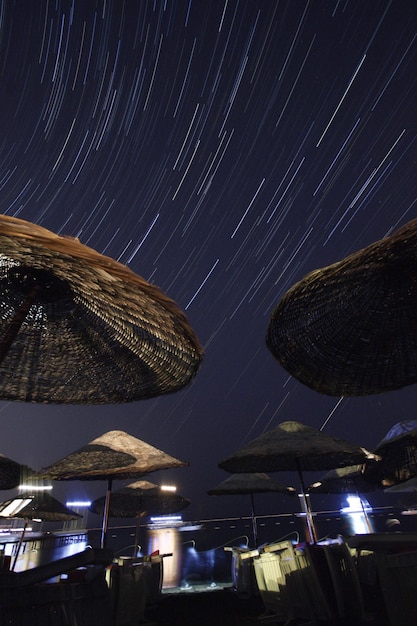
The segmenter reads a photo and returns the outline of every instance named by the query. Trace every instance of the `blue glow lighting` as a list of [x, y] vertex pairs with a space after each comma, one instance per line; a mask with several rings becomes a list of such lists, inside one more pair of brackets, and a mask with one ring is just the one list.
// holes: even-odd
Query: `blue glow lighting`
[[170, 516], [160, 516], [152, 517], [150, 518], [152, 523], [158, 523], [165, 524], [173, 522], [173, 523], [177, 523], [182, 521], [182, 516], [174, 515]]
[[355, 534], [366, 534], [371, 532], [370, 525], [367, 513], [372, 510], [368, 502], [364, 502], [359, 496], [349, 495], [347, 498], [348, 506], [341, 508], [341, 513], [346, 514], [350, 520], [352, 529]]

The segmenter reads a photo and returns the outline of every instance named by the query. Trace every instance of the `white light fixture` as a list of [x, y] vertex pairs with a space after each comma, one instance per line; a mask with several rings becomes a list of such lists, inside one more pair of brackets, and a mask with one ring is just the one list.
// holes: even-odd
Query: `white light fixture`
[[33, 491], [31, 492], [40, 491], [49, 491], [53, 489], [53, 485], [36, 485], [26, 484], [22, 484], [18, 486], [18, 490], [23, 491]]
[[7, 503], [4, 507], [0, 512], [0, 517], [13, 517], [18, 513], [25, 507], [30, 504], [33, 498], [15, 498]]

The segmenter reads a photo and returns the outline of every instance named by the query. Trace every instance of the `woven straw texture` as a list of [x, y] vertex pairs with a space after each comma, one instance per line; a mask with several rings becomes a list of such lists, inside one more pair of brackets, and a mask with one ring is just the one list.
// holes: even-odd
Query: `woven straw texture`
[[0, 455], [0, 490], [12, 489], [18, 486], [22, 482], [23, 482], [35, 473], [27, 465], [22, 465], [11, 459], [1, 454]]
[[90, 442], [90, 443], [53, 464], [41, 470], [40, 477], [55, 480], [108, 480], [114, 478], [121, 479], [138, 478], [144, 474], [157, 470], [184, 467], [189, 463], [176, 459], [155, 447], [136, 438], [122, 431], [109, 431]]
[[408, 420], [396, 424], [376, 447], [373, 452], [381, 457], [381, 461], [375, 464], [366, 464], [365, 469], [365, 477], [369, 480], [375, 482], [381, 486], [388, 487], [409, 481], [417, 476], [417, 422], [413, 420]]
[[[182, 310], [157, 287], [148, 283], [125, 266], [81, 244], [78, 240], [58, 236], [43, 228], [15, 218], [0, 216], [0, 377], [0, 399], [58, 403], [76, 403], [93, 404], [128, 402], [177, 391], [189, 383], [198, 371], [202, 358], [202, 349]], [[25, 302], [29, 308], [23, 314], [24, 321], [12, 341], [8, 341], [12, 322]]]
[[280, 424], [274, 429], [264, 434], [242, 448], [232, 456], [220, 463], [219, 467], [230, 472], [271, 472], [288, 470], [315, 471], [325, 470], [360, 463], [373, 456], [363, 448], [298, 422], [288, 421]]
[[208, 490], [208, 495], [233, 495], [263, 493], [284, 493], [288, 495], [295, 495], [297, 490], [293, 487], [289, 487], [282, 485], [271, 478], [265, 473], [243, 473], [239, 474], [232, 474], [213, 489]]
[[[177, 513], [185, 509], [191, 501], [178, 494], [161, 490], [161, 487], [148, 481], [137, 481], [126, 486], [119, 490], [112, 492], [111, 497], [109, 511], [109, 516], [120, 518], [130, 518], [138, 516], [151, 515], [167, 515]], [[94, 513], [103, 515], [105, 502], [105, 497], [100, 497], [91, 503], [90, 510]]]
[[378, 486], [374, 483], [367, 480], [364, 475], [362, 465], [356, 464], [356, 465], [338, 468], [329, 471], [318, 481], [310, 486], [308, 490], [310, 493], [337, 494], [367, 493], [377, 490]]
[[319, 392], [334, 396], [360, 396], [393, 390], [417, 382], [417, 220], [413, 220], [394, 234], [367, 247], [328, 267], [311, 272], [285, 294], [272, 314], [267, 333], [266, 342], [273, 355], [288, 372], [304, 384]]
[[[37, 518], [43, 521], [56, 522], [62, 522], [75, 520], [81, 517], [79, 514], [66, 507], [64, 504], [46, 492], [37, 492], [35, 495], [31, 494], [20, 493], [18, 498], [32, 497], [32, 501], [18, 512], [13, 514], [11, 517], [16, 517], [24, 519], [32, 519]], [[3, 508], [14, 500], [9, 500], [1, 503], [0, 507]]]

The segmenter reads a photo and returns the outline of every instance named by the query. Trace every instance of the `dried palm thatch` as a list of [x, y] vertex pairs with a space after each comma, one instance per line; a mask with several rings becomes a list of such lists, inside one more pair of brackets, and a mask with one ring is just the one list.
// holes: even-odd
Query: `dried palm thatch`
[[278, 361], [290, 374], [306, 385], [319, 392], [334, 396], [360, 396], [394, 390], [417, 381], [417, 220], [413, 220], [392, 235], [361, 250], [330, 266], [313, 271], [287, 291], [272, 313], [266, 337], [267, 346]]
[[16, 487], [28, 477], [34, 474], [34, 471], [29, 468], [28, 466], [19, 464], [19, 463], [1, 454], [0, 455], [0, 490], [12, 489]]
[[280, 424], [274, 429], [265, 433], [242, 448], [233, 455], [219, 464], [220, 468], [230, 472], [256, 472], [299, 471], [314, 471], [327, 470], [358, 463], [362, 463], [375, 457], [364, 448], [311, 427], [295, 421], [288, 421]]
[[11, 568], [14, 571], [20, 551], [29, 521], [35, 519], [50, 522], [61, 522], [75, 520], [81, 517], [79, 514], [66, 507], [65, 505], [45, 491], [40, 492], [21, 494], [17, 498], [5, 501], [0, 504], [0, 517], [20, 518], [25, 520], [24, 526], [17, 546]]
[[284, 493], [288, 495], [295, 495], [297, 490], [293, 487], [285, 486], [275, 481], [265, 473], [247, 473], [233, 474], [224, 480], [218, 485], [207, 492], [210, 495], [233, 495], [262, 493]]
[[[174, 492], [165, 491], [158, 485], [145, 480], [141, 480], [130, 484], [112, 493], [109, 511], [109, 517], [125, 518], [129, 518], [146, 515], [167, 515], [176, 513], [181, 511], [191, 504], [189, 500]], [[100, 497], [91, 503], [90, 510], [94, 513], [102, 515], [105, 507], [105, 497]]]
[[363, 470], [364, 466], [360, 464], [337, 468], [329, 471], [321, 478], [310, 486], [307, 490], [311, 493], [335, 494], [366, 493], [378, 490], [378, 487], [375, 483], [367, 480]]
[[122, 431], [109, 431], [83, 447], [44, 469], [39, 473], [40, 477], [55, 480], [106, 480], [108, 484], [103, 520], [101, 540], [101, 547], [105, 548], [113, 479], [129, 479], [138, 478], [147, 473], [164, 469], [187, 467], [188, 463], [177, 459], [158, 449]]
[[259, 473], [248, 473], [232, 474], [213, 489], [208, 490], [208, 495], [222, 495], [226, 496], [233, 495], [250, 495], [251, 501], [251, 510], [253, 538], [254, 546], [258, 546], [258, 531], [257, 524], [254, 501], [254, 493], [281, 493], [292, 496], [296, 494], [296, 488], [283, 485], [275, 481], [265, 473], [257, 472]]
[[100, 436], [81, 448], [73, 452], [49, 466], [42, 469], [39, 476], [55, 480], [100, 480], [137, 478], [147, 473], [163, 469], [186, 467], [188, 463], [174, 458], [161, 450], [122, 431], [110, 431]]
[[364, 465], [357, 464], [352, 466], [347, 466], [331, 470], [320, 479], [309, 487], [308, 491], [312, 494], [318, 493], [321, 494], [357, 494], [368, 531], [373, 533], [371, 523], [369, 519], [367, 511], [362, 499], [359, 494], [376, 491], [379, 487], [375, 484], [367, 480], [364, 475]]
[[382, 458], [378, 464], [365, 464], [365, 476], [369, 481], [376, 482], [379, 486], [388, 487], [402, 483], [405, 483], [417, 477], [417, 421], [411, 420], [405, 420], [395, 425], [373, 451]]
[[92, 512], [105, 516], [124, 518], [131, 518], [136, 517], [136, 529], [133, 556], [137, 556], [139, 544], [139, 540], [140, 518], [151, 515], [169, 515], [180, 512], [190, 504], [191, 501], [175, 493], [163, 491], [159, 485], [143, 480], [132, 483], [121, 489], [112, 493], [110, 503], [107, 502], [107, 498], [103, 497], [97, 499], [91, 504], [90, 509]]
[[237, 451], [234, 455], [220, 463], [219, 467], [230, 472], [272, 472], [289, 470], [296, 471], [298, 474], [304, 499], [304, 505], [308, 530], [307, 538], [312, 541], [317, 540], [312, 515], [308, 501], [305, 496], [306, 492], [303, 475], [303, 471], [327, 470], [363, 462], [374, 457], [371, 453], [361, 447], [308, 426], [295, 421], [288, 421], [280, 424], [274, 429], [262, 435]]
[[156, 286], [152, 285], [123, 265], [81, 244], [78, 240], [57, 235], [41, 227], [18, 219], [0, 215], [0, 399], [58, 403], [77, 403], [92, 404], [126, 402], [153, 397], [176, 391], [188, 384], [198, 371], [202, 357], [202, 349], [194, 332], [180, 308]]
[[[75, 520], [81, 517], [79, 514], [65, 506], [65, 505], [45, 491], [40, 491], [33, 494], [29, 492], [27, 493], [20, 493], [18, 498], [14, 499], [15, 501], [22, 500], [28, 500], [27, 504], [9, 516], [30, 520], [37, 519], [48, 522], [62, 522]], [[0, 503], [1, 511], [4, 511], [13, 501], [13, 499]]]

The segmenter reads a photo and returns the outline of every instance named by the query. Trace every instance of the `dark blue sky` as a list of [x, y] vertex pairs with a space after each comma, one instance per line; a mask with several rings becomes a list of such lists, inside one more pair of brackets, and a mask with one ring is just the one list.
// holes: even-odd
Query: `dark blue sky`
[[[172, 396], [124, 405], [98, 407], [42, 406], [0, 402], [1, 452], [38, 470], [107, 431], [120, 428], [190, 463], [190, 468], [165, 474], [192, 503], [186, 516], [197, 519], [238, 511], [238, 500], [208, 497], [205, 492], [227, 476], [216, 464], [245, 443], [285, 420], [296, 420], [319, 428], [332, 412], [326, 431], [372, 448], [398, 420], [415, 418], [415, 388], [366, 398], [341, 400], [317, 394], [286, 375], [264, 345], [270, 313], [286, 289], [311, 270], [326, 265], [388, 234], [416, 216], [417, 11], [412, 2], [379, 0], [289, 1], [137, 0], [1, 1], [0, 8], [0, 212], [32, 221], [58, 233], [79, 237], [82, 242], [126, 264], [149, 281], [156, 283], [184, 309], [205, 350], [204, 362], [194, 384]], [[103, 485], [66, 483], [65, 494], [99, 496]]]

